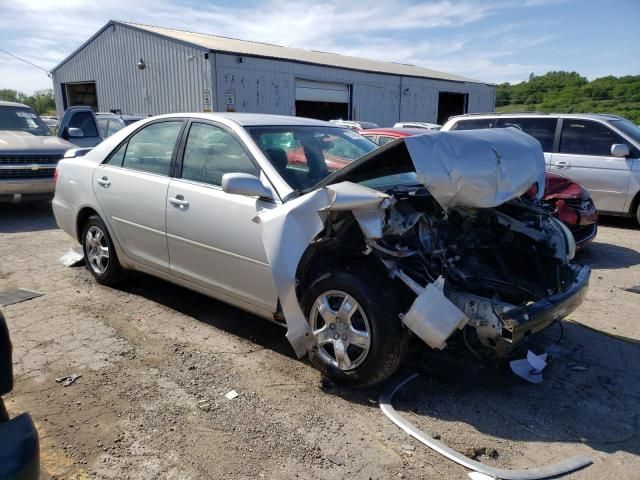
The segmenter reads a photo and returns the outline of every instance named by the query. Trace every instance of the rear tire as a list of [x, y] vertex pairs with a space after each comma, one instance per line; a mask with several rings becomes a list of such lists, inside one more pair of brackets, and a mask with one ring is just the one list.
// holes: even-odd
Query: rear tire
[[409, 336], [398, 315], [402, 312], [399, 296], [390, 280], [385, 276], [361, 267], [320, 275], [305, 291], [302, 301], [303, 309], [316, 339], [316, 347], [309, 355], [312, 365], [336, 383], [354, 387], [366, 387], [383, 381], [396, 371], [404, 359], [408, 348]]
[[91, 215], [87, 220], [83, 228], [82, 235], [82, 243], [85, 261], [87, 267], [98, 283], [108, 286], [113, 286], [120, 282], [124, 276], [124, 272], [118, 260], [117, 255], [112, 240], [104, 223], [100, 217], [96, 215]]

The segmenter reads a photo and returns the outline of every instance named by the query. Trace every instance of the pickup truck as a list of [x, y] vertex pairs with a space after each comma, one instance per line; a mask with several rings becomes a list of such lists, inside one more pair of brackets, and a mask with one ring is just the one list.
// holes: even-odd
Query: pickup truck
[[55, 186], [54, 179], [54, 173], [58, 162], [68, 151], [76, 146], [65, 140], [52, 135], [48, 127], [29, 106], [19, 103], [0, 101], [0, 200], [19, 201], [24, 198], [52, 198]]
[[81, 157], [103, 140], [95, 115], [90, 107], [76, 106], [69, 108], [61, 119], [57, 135], [53, 135], [45, 123], [31, 107], [20, 103], [0, 101], [0, 202], [18, 202], [24, 200], [44, 200], [53, 198], [55, 187], [55, 173], [58, 162], [64, 157]]

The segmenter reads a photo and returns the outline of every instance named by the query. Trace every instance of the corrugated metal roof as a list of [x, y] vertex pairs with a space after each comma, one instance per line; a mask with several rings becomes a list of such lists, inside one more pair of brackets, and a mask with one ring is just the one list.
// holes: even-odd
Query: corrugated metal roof
[[331, 53], [293, 48], [270, 44], [211, 35], [127, 22], [111, 21], [77, 50], [55, 67], [52, 71], [57, 69], [80, 50], [104, 29], [114, 23], [145, 31], [217, 52], [278, 59], [363, 71], [423, 78], [461, 82], [484, 83], [480, 81], [417, 66], [355, 57]]

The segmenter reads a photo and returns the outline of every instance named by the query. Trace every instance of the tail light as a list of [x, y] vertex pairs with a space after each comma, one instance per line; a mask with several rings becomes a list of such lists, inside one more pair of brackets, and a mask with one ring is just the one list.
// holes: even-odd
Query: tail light
[[54, 183], [57, 184], [58, 176], [58, 167], [56, 166], [54, 173], [53, 179], [54, 177]]

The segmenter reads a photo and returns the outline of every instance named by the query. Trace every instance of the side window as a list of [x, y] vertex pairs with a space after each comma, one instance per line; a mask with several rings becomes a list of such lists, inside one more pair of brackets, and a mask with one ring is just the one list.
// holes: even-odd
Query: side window
[[178, 135], [183, 125], [183, 121], [169, 121], [165, 122], [155, 123], [145, 127], [130, 138], [124, 156], [123, 167], [131, 169], [164, 175], [169, 175], [170, 169], [171, 159]]
[[100, 133], [100, 134], [103, 138], [107, 138], [107, 132], [109, 124], [109, 119], [105, 118], [98, 117], [97, 120], [98, 126]]
[[109, 121], [108, 128], [106, 133], [105, 138], [109, 137], [115, 133], [125, 127], [118, 121], [113, 119]]
[[379, 139], [378, 144], [381, 146], [391, 142], [392, 141], [396, 139], [394, 137], [384, 136], [380, 136]]
[[84, 133], [84, 137], [99, 137], [98, 132], [96, 128], [96, 124], [92, 113], [87, 111], [82, 111], [73, 114], [69, 122], [68, 128], [79, 128]]
[[564, 119], [562, 129], [560, 141], [559, 152], [562, 153], [577, 154], [599, 156], [611, 156], [611, 146], [616, 143], [626, 143], [623, 138], [604, 125], [594, 121], [586, 120]]
[[551, 152], [553, 149], [553, 144], [557, 122], [557, 118], [521, 118], [505, 117], [497, 120], [496, 127], [501, 128], [514, 127], [519, 129], [537, 139], [541, 144], [544, 152]]
[[111, 155], [108, 159], [104, 164], [107, 164], [115, 166], [122, 166], [127, 146], [127, 142], [125, 142], [114, 152]]
[[222, 176], [226, 173], [245, 173], [259, 175], [258, 171], [251, 160], [234, 137], [223, 129], [208, 124], [198, 123], [193, 123], [190, 128], [184, 152], [182, 172], [182, 178], [219, 186], [222, 182]]
[[494, 128], [497, 119], [464, 119], [460, 120], [453, 124], [450, 130], [466, 130], [477, 129]]

